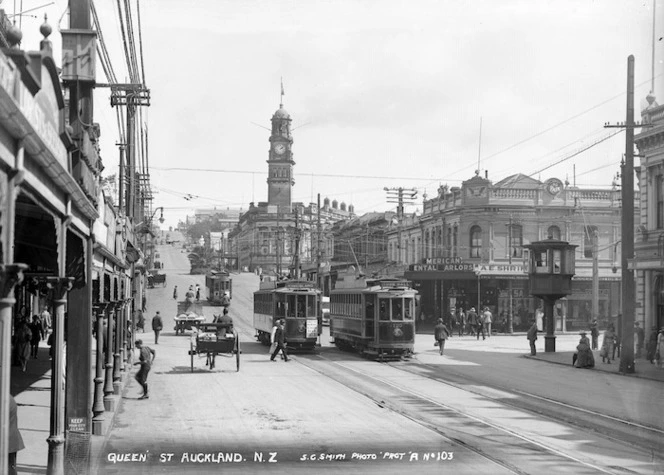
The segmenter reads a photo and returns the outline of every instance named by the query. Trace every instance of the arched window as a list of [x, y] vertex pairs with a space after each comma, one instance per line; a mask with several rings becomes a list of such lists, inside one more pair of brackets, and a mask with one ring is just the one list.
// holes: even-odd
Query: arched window
[[510, 225], [509, 247], [510, 249], [510, 254], [512, 258], [521, 258], [523, 255], [523, 234], [522, 225]]
[[559, 227], [554, 225], [553, 225], [548, 228], [547, 233], [547, 238], [550, 238], [549, 237], [553, 239], [560, 240], [561, 238], [561, 232]]
[[482, 249], [482, 231], [480, 226], [475, 225], [470, 228], [470, 258], [480, 258]]

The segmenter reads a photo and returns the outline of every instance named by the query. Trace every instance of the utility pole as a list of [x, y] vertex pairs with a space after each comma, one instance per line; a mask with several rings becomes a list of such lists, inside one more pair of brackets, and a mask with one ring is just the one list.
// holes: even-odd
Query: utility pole
[[413, 204], [417, 196], [417, 190], [414, 188], [406, 189], [402, 187], [392, 188], [384, 187], [384, 189], [387, 193], [387, 202], [397, 204], [398, 234], [398, 261], [401, 265], [403, 261], [402, 254], [401, 231], [404, 214], [404, 204]]
[[599, 255], [599, 233], [597, 229], [593, 229], [592, 234], [592, 253], [593, 257], [592, 270], [592, 315], [593, 319], [598, 319], [599, 315], [599, 271], [598, 267]]
[[294, 265], [293, 274], [292, 274], [294, 278], [299, 280], [300, 276], [300, 260], [299, 255], [300, 233], [298, 215], [297, 206], [295, 209], [295, 250], [293, 258]]
[[320, 275], [321, 263], [321, 228], [320, 205], [320, 192], [317, 195], [317, 238], [316, 255], [317, 277], [317, 283], [319, 288], [322, 288]]
[[[512, 335], [513, 331], [513, 296], [512, 277], [508, 281], [508, 288], [509, 296], [508, 298], [509, 306], [507, 318], [507, 332]], [[508, 234], [508, 238], [509, 242], [508, 249], [508, 253], [509, 255], [508, 260], [510, 268], [512, 264], [512, 238], [513, 216], [511, 212], [509, 217]], [[479, 290], [478, 292], [478, 300], [479, 298]], [[479, 305], [478, 308], [479, 311]]]
[[625, 158], [621, 168], [622, 203], [621, 242], [621, 257], [622, 287], [621, 291], [622, 311], [618, 323], [619, 327], [621, 351], [620, 372], [627, 373], [634, 373], [635, 369], [634, 354], [634, 326], [635, 294], [634, 271], [629, 268], [629, 263], [634, 257], [634, 128], [646, 126], [634, 122], [634, 55], [629, 55], [628, 60], [626, 114], [626, 123], [614, 125], [605, 124], [605, 127], [625, 128], [626, 134]]

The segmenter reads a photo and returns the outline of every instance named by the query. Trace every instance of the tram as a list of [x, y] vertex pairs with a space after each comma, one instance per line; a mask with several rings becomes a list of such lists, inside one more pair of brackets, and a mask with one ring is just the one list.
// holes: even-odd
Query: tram
[[229, 302], [232, 297], [232, 279], [227, 271], [210, 270], [206, 275], [205, 283], [206, 287], [206, 296], [208, 301], [213, 305], [223, 305], [228, 302]]
[[254, 292], [254, 325], [257, 340], [266, 345], [270, 344], [272, 328], [278, 320], [285, 319], [285, 337], [288, 350], [312, 350], [318, 345], [318, 338], [322, 330], [321, 303], [321, 292], [314, 282], [298, 280], [264, 280], [260, 285], [259, 291]]
[[407, 358], [413, 355], [415, 332], [416, 290], [412, 289], [410, 281], [392, 278], [368, 278], [356, 276], [354, 272], [340, 274], [330, 295], [330, 335], [337, 347], [342, 350], [358, 351], [365, 356], [381, 360]]

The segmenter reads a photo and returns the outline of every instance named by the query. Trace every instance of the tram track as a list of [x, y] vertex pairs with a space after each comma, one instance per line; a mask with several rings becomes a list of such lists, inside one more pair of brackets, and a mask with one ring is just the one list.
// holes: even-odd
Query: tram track
[[[498, 422], [436, 399], [403, 383], [399, 383], [356, 368], [319, 354], [316, 358], [322, 365], [312, 358], [298, 358], [297, 361], [312, 370], [336, 381], [366, 397], [378, 405], [399, 414], [436, 433], [453, 443], [516, 474], [533, 473], [531, 467], [521, 468], [521, 462], [529, 457], [547, 460], [556, 459], [565, 467], [568, 473], [592, 473], [623, 474], [627, 472], [639, 473], [623, 467], [593, 463], [547, 442], [541, 438], [521, 433]], [[424, 376], [428, 380], [460, 391], [469, 392], [483, 399], [489, 399], [500, 404], [506, 404], [505, 400], [492, 397], [459, 385], [451, 384], [439, 378]], [[519, 457], [520, 467], [513, 463], [513, 454], [506, 457], [499, 444], [487, 443], [487, 440], [499, 440], [501, 444], [520, 445], [525, 457]], [[394, 392], [395, 397], [391, 399], [381, 395], [381, 391], [367, 389], [367, 382], [389, 389]], [[547, 415], [513, 404], [510, 407], [542, 417]], [[390, 368], [419, 377], [423, 376], [392, 364], [384, 364]], [[442, 423], [437, 425], [429, 419], [433, 413]], [[569, 420], [552, 419], [554, 423], [570, 424]], [[331, 366], [339, 369], [341, 373], [328, 371]], [[454, 418], [457, 422], [451, 426], [445, 422]], [[610, 437], [613, 442], [623, 444], [623, 440]], [[468, 426], [481, 426], [479, 431], [474, 427], [475, 431], [466, 428]], [[644, 459], [648, 459], [648, 455], [640, 450]], [[534, 463], [530, 460], [525, 463], [529, 465]], [[528, 395], [522, 392], [522, 396]]]
[[[433, 376], [429, 373], [440, 369], [436, 366], [419, 361], [415, 358], [406, 364], [388, 363], [393, 368], [472, 393], [522, 410], [526, 410], [559, 422], [570, 424], [585, 430], [591, 430], [601, 434], [606, 438], [622, 444], [628, 444], [637, 449], [649, 450], [655, 453], [661, 451], [662, 445], [659, 441], [664, 440], [664, 430], [577, 406], [514, 388], [491, 386], [491, 391], [484, 391], [475, 386], [469, 386], [469, 383], [477, 385], [483, 383], [454, 372], [445, 372], [446, 380], [441, 376]], [[490, 393], [496, 390], [505, 393], [510, 393], [521, 397], [518, 405], [508, 398], [496, 396]], [[416, 371], [419, 367], [428, 368], [428, 373]], [[449, 380], [450, 375], [464, 382], [454, 382]]]

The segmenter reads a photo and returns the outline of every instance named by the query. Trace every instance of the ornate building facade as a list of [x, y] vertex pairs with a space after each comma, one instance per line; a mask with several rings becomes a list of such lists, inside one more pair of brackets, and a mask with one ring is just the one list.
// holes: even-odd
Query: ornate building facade
[[[501, 329], [504, 318], [506, 326], [511, 313], [513, 329], [522, 330], [537, 313], [539, 302], [530, 295], [524, 245], [551, 236], [577, 245], [577, 272], [573, 282], [573, 293], [559, 302], [556, 309], [558, 330], [587, 329], [592, 318], [597, 318], [603, 327], [620, 313], [620, 271], [619, 267], [620, 215], [619, 190], [577, 189], [554, 177], [544, 182], [519, 174], [508, 177], [496, 183], [478, 174], [458, 187], [441, 187], [436, 197], [424, 200], [422, 216], [405, 216], [400, 223], [393, 224], [388, 231], [388, 253], [390, 259], [408, 265], [405, 275], [421, 292], [421, 324], [432, 324], [440, 315], [448, 319], [454, 310], [489, 307], [495, 317], [496, 327]], [[597, 290], [593, 291], [593, 275], [597, 276]]]
[[635, 250], [634, 267], [636, 278], [636, 321], [643, 321], [646, 332], [664, 327], [664, 105], [658, 105], [653, 94], [647, 96], [648, 105], [642, 112], [642, 123], [648, 125], [634, 139], [640, 153], [640, 165], [636, 169], [640, 207], [635, 221], [639, 223], [635, 236]]

